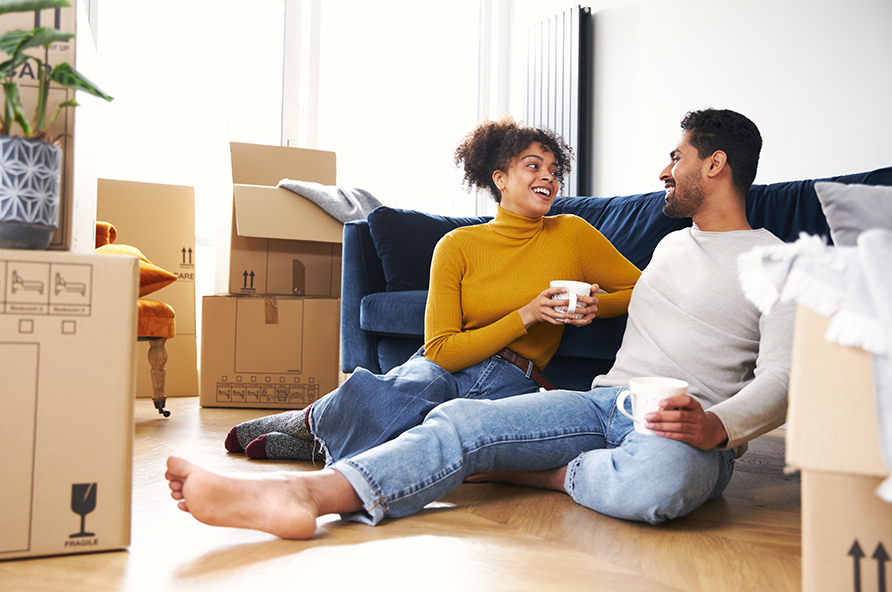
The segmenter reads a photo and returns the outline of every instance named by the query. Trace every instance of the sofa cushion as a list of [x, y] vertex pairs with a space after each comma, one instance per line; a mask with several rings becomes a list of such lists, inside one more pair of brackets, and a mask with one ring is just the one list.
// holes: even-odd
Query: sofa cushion
[[862, 231], [877, 228], [892, 229], [892, 186], [871, 186], [856, 184], [849, 185], [829, 182], [817, 182], [815, 188], [828, 222], [832, 241], [839, 246], [855, 246]]
[[361, 300], [360, 309], [360, 325], [361, 329], [381, 335], [391, 335], [410, 336], [423, 338], [425, 309], [428, 290], [412, 290], [408, 291], [369, 294]]
[[817, 182], [832, 182], [844, 184], [892, 185], [892, 166], [871, 171], [817, 179], [776, 183], [768, 185], [753, 185], [747, 199], [747, 215], [751, 226], [755, 228], [765, 228], [785, 242], [794, 242], [802, 232], [812, 235], [833, 238], [831, 230], [815, 189]]
[[549, 215], [564, 214], [573, 214], [583, 218], [596, 228], [628, 259], [641, 270], [649, 263], [654, 249], [661, 239], [672, 231], [691, 226], [692, 222], [689, 218], [671, 218], [664, 215], [661, 210], [665, 199], [665, 191], [608, 198], [588, 197], [570, 197], [557, 199], [552, 205]]
[[437, 243], [447, 232], [462, 226], [485, 223], [493, 218], [488, 216], [478, 217], [449, 217], [382, 206], [372, 211], [368, 217], [372, 239], [382, 264], [386, 280], [386, 291], [391, 292], [428, 289], [433, 252]]

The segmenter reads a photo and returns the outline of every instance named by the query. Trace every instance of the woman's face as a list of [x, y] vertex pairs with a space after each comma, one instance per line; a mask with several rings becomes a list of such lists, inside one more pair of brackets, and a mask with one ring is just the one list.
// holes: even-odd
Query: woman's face
[[533, 218], [544, 216], [549, 210], [560, 188], [555, 176], [557, 170], [554, 155], [539, 142], [533, 142], [510, 164], [506, 171], [497, 171], [493, 173], [493, 179], [501, 194], [501, 207], [510, 212], [524, 217]]

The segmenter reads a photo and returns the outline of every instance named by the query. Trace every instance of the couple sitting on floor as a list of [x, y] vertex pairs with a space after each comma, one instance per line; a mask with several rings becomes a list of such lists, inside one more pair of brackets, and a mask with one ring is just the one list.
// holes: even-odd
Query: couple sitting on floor
[[[683, 132], [660, 176], [666, 187], [665, 215], [692, 218], [695, 225], [663, 238], [643, 274], [629, 262], [595, 229], [575, 215], [546, 216], [568, 169], [572, 151], [555, 134], [506, 120], [480, 123], [455, 150], [469, 186], [491, 190], [499, 207], [492, 222], [453, 230], [438, 243], [433, 259], [423, 350], [384, 376], [358, 369], [344, 384], [306, 409], [273, 415], [234, 426], [226, 440], [226, 449], [256, 458], [325, 459], [327, 467], [319, 471], [276, 472], [258, 479], [218, 475], [171, 456], [166, 476], [179, 507], [207, 524], [257, 529], [286, 538], [307, 538], [315, 532], [315, 517], [332, 512], [368, 524], [411, 514], [468, 481], [500, 481], [567, 492], [579, 504], [614, 517], [655, 523], [685, 515], [723, 492], [748, 441], [784, 423], [793, 325], [792, 304], [778, 305], [766, 316], [745, 298], [737, 277], [737, 256], [755, 247], [781, 243], [769, 231], [748, 226], [744, 200], [754, 179], [762, 142], [758, 129], [748, 118], [729, 110], [688, 112], [681, 124]], [[615, 316], [628, 312], [626, 331], [613, 368], [585, 392], [541, 389], [535, 378], [556, 351], [566, 325], [585, 326], [596, 316]], [[653, 435], [635, 431], [635, 423], [615, 408], [633, 377], [668, 376], [688, 383], [688, 392], [664, 398], [642, 423]], [[592, 284], [591, 295], [578, 297], [584, 307], [573, 314], [559, 312], [563, 288], [544, 288], [553, 279], [573, 279]], [[526, 372], [517, 366], [517, 357], [528, 359]]]

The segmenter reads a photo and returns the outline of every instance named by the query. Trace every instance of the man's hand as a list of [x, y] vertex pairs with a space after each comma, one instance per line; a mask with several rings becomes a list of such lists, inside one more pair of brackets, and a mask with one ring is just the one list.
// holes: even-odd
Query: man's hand
[[646, 414], [645, 418], [646, 422], [645, 427], [655, 431], [657, 436], [681, 441], [702, 450], [709, 450], [726, 441], [728, 436], [723, 424], [715, 414], [705, 411], [697, 400], [687, 395], [680, 395], [662, 400], [659, 404], [663, 410]]

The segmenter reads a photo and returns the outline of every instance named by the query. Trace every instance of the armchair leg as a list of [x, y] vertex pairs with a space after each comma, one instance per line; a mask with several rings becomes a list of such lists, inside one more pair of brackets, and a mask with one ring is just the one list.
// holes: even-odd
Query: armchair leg
[[148, 353], [148, 358], [151, 368], [151, 373], [153, 388], [153, 404], [164, 417], [170, 416], [170, 411], [164, 408], [166, 401], [165, 389], [166, 387], [166, 364], [168, 360], [168, 354], [165, 346], [167, 338], [159, 338], [151, 341]]

